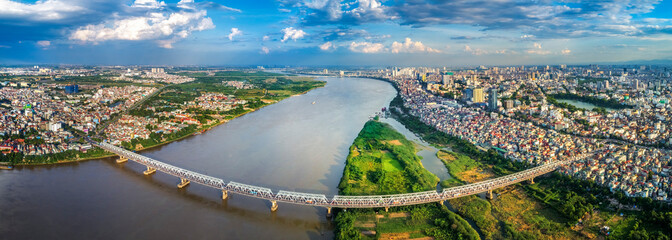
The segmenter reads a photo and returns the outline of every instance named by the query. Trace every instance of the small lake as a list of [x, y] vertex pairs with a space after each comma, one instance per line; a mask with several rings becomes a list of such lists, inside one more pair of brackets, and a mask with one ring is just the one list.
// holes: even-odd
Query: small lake
[[[575, 100], [557, 99], [558, 103], [559, 102], [570, 104], [576, 107], [585, 109], [590, 110], [599, 106], [589, 103]], [[617, 109], [608, 108], [604, 108], [609, 112], [617, 111], [615, 110]]]

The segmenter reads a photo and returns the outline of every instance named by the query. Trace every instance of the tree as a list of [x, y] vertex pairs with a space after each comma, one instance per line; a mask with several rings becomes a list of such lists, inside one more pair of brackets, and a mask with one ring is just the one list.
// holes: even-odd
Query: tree
[[380, 183], [381, 179], [383, 178], [384, 174], [382, 169], [378, 169], [374, 171], [368, 171], [367, 174], [367, 178], [370, 182], [375, 183]]

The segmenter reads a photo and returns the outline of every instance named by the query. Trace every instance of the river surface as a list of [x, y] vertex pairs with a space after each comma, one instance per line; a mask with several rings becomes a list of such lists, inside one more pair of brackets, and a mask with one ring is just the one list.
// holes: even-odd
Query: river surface
[[[231, 194], [228, 200], [221, 200], [221, 192], [194, 183], [184, 189], [177, 189], [178, 178], [161, 173], [146, 177], [142, 173], [144, 166], [131, 162], [119, 165], [111, 159], [41, 167], [19, 167], [10, 171], [0, 171], [0, 239], [331, 239], [333, 227], [326, 217], [325, 209], [280, 203], [278, 212], [270, 212], [270, 202]], [[223, 179], [281, 190], [298, 191], [336, 195], [349, 147], [369, 117], [388, 104], [397, 93], [389, 83], [368, 79], [344, 78], [326, 78], [328, 85], [302, 95], [289, 98], [238, 118], [202, 134], [147, 151], [142, 154], [177, 166]], [[425, 166], [434, 164], [428, 156], [435, 154], [435, 150], [429, 149], [422, 153]]]
[[[594, 108], [599, 107], [590, 103], [575, 100], [561, 99], [557, 99], [558, 103], [559, 102], [570, 104], [576, 107], [585, 109], [590, 110], [591, 110]], [[615, 109], [609, 108], [604, 108], [609, 112], [615, 111]]]

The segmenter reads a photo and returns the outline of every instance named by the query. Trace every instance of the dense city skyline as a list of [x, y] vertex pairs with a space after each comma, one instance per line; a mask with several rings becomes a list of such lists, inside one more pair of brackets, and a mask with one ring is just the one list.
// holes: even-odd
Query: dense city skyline
[[0, 31], [4, 33], [0, 38], [0, 64], [64, 63], [69, 64], [140, 64], [283, 65], [423, 65], [440, 66], [535, 64], [639, 63], [670, 61], [672, 54], [672, 28], [669, 13], [672, 7], [669, 1], [475, 1], [389, 1], [361, 0], [350, 2], [327, 0], [304, 1], [294, 0], [268, 1], [166, 1], [144, 0], [129, 1], [107, 0], [87, 1], [69, 0], [22, 1], [0, 0]]

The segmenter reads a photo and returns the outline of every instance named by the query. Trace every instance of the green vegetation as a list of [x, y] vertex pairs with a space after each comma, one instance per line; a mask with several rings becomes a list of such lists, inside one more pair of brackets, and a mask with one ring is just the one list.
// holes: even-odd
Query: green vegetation
[[[223, 121], [232, 119], [293, 95], [302, 93], [318, 87], [324, 86], [325, 82], [315, 81], [311, 78], [285, 76], [281, 74], [262, 72], [251, 72], [226, 71], [216, 72], [213, 77], [202, 73], [188, 73], [182, 72], [177, 74], [194, 77], [196, 81], [167, 86], [159, 93], [151, 97], [137, 108], [129, 110], [128, 114], [141, 117], [157, 118], [159, 122], [172, 120], [172, 117], [156, 116], [161, 112], [171, 112], [179, 109], [191, 114], [193, 119], [199, 120], [200, 126], [193, 125], [171, 134], [151, 133], [149, 139], [141, 139], [137, 138], [123, 144], [126, 148], [135, 149], [140, 145], [144, 148], [148, 148], [179, 139], [222, 123]], [[246, 100], [247, 104], [239, 104], [232, 109], [219, 111], [202, 109], [193, 107], [185, 108], [184, 103], [192, 101], [205, 93], [218, 93], [232, 96], [239, 100]], [[249, 89], [240, 89], [222, 84], [228, 81], [240, 81], [255, 86]]]
[[521, 162], [513, 162], [502, 156], [492, 149], [486, 152], [481, 151], [474, 145], [467, 141], [437, 130], [433, 127], [426, 124], [417, 117], [403, 113], [409, 111], [403, 106], [401, 98], [398, 94], [391, 102], [391, 107], [396, 107], [404, 112], [394, 114], [395, 118], [404, 125], [408, 129], [421, 137], [426, 142], [439, 146], [440, 148], [447, 147], [451, 148], [455, 152], [464, 155], [480, 163], [492, 165], [492, 172], [498, 175], [505, 175], [529, 168], [529, 164]]
[[[423, 191], [434, 189], [438, 179], [428, 171], [421, 166], [414, 144], [387, 124], [374, 121], [368, 121], [351, 147], [339, 188], [340, 194], [349, 195], [390, 194]], [[433, 203], [423, 205], [391, 208], [390, 213], [382, 212], [378, 213], [371, 209], [351, 209], [339, 211], [335, 219], [336, 227], [336, 239], [395, 238], [407, 239], [414, 238], [421, 238], [430, 236], [436, 239], [479, 239], [478, 234], [468, 223], [458, 215], [449, 211], [445, 206], [438, 206]], [[361, 234], [364, 232], [373, 233], [368, 235]]]
[[111, 154], [102, 149], [97, 147], [90, 149], [85, 152], [81, 152], [76, 150], [67, 150], [63, 152], [50, 154], [38, 155], [25, 155], [22, 153], [18, 153], [0, 154], [0, 162], [7, 162], [11, 165], [17, 165], [46, 164], [61, 162], [65, 162], [72, 161], [99, 158], [113, 156], [113, 154]]
[[[649, 198], [629, 198], [619, 191], [613, 193], [607, 188], [590, 181], [582, 180], [555, 173], [548, 177], [535, 178], [536, 184], [518, 184], [497, 190], [498, 198], [488, 201], [472, 196], [450, 200], [451, 205], [464, 217], [472, 220], [482, 231], [485, 239], [571, 239], [605, 237], [609, 239], [670, 239], [669, 234], [672, 230], [672, 214], [670, 205], [658, 203]], [[495, 151], [481, 152], [471, 143], [438, 131], [422, 122], [414, 116], [407, 115], [399, 97], [392, 101], [392, 106], [403, 110], [394, 116], [409, 129], [433, 144], [452, 148], [456, 153], [443, 152], [442, 159], [448, 157], [451, 161], [444, 161], [452, 176], [457, 180], [441, 183], [447, 186], [462, 184], [460, 179], [464, 179], [464, 171], [472, 171], [476, 166], [484, 168], [491, 167], [491, 171], [499, 176], [527, 168], [526, 164], [512, 162], [500, 156]], [[608, 201], [615, 201], [626, 206], [636, 204], [642, 211], [617, 209]], [[610, 236], [601, 230], [603, 226], [611, 227]], [[620, 213], [624, 213], [626, 217], [620, 217]]]
[[[148, 148], [187, 137], [199, 131], [205, 130], [219, 124], [293, 95], [300, 94], [315, 88], [323, 86], [327, 83], [306, 77], [286, 76], [281, 74], [261, 72], [243, 72], [232, 71], [228, 72], [217, 72], [214, 77], [206, 74], [193, 74], [196, 80], [192, 82], [170, 85], [160, 89], [159, 93], [153, 95], [133, 109], [128, 110], [129, 115], [144, 117], [155, 118], [160, 122], [173, 120], [174, 116], [157, 116], [161, 112], [171, 112], [178, 109], [193, 114], [192, 118], [196, 119], [201, 125], [189, 125], [178, 131], [169, 134], [158, 132], [151, 133], [148, 139], [136, 138], [121, 144], [126, 148], [136, 150]], [[0, 154], [0, 162], [9, 162], [13, 164], [42, 164], [112, 156], [96, 147], [86, 152], [71, 150], [59, 153], [43, 155]], [[217, 111], [184, 107], [185, 102], [191, 101], [204, 93], [220, 93], [233, 96], [237, 99], [246, 100], [247, 104], [240, 104], [227, 111]], [[86, 84], [108, 86], [141, 85], [148, 86], [144, 84], [137, 84], [126, 81], [117, 81], [111, 80], [112, 75], [100, 75], [98, 76], [68, 76], [50, 81], [55, 83], [70, 84]], [[0, 139], [23, 139], [25, 144], [43, 144], [44, 140], [33, 136], [37, 132], [27, 131], [15, 136], [0, 136]], [[238, 89], [222, 84], [227, 81], [241, 81], [253, 85], [252, 89]], [[80, 137], [88, 135], [80, 131], [66, 125], [64, 129]], [[117, 119], [118, 116], [113, 115], [111, 119]], [[156, 83], [150, 86], [161, 86]], [[89, 135], [94, 135], [93, 130]], [[104, 122], [102, 126], [110, 122]], [[149, 130], [153, 130], [150, 125]]]
[[390, 194], [424, 191], [434, 189], [438, 181], [437, 177], [432, 174], [421, 166], [420, 159], [416, 154], [415, 146], [402, 135], [394, 130], [390, 125], [375, 121], [368, 121], [351, 147], [342, 179], [339, 185], [340, 192], [345, 195]]
[[557, 101], [556, 99], [574, 100], [589, 103], [597, 106], [603, 108], [621, 109], [632, 108], [632, 106], [620, 103], [618, 100], [612, 98], [608, 100], [590, 96], [586, 96], [568, 93], [560, 93], [558, 94], [547, 95], [547, 101], [557, 106], [565, 108], [572, 112], [580, 109], [570, 104], [562, 103]]
[[[214, 92], [232, 95], [239, 99], [249, 100], [250, 99], [262, 99], [280, 100], [293, 95], [303, 93], [315, 88], [324, 86], [325, 82], [319, 81], [315, 81], [311, 78], [301, 77], [291, 77], [276, 73], [260, 72], [224, 71], [217, 72], [212, 76], [204, 76], [203, 74], [185, 73], [179, 73], [177, 74], [193, 77], [197, 80], [192, 82], [171, 86], [175, 91], [182, 92]], [[222, 84], [228, 81], [238, 81], [254, 85], [254, 89], [238, 89]]]
[[[524, 188], [528, 195], [554, 208], [565, 217], [570, 219], [570, 224], [577, 224], [588, 232], [597, 233], [602, 226], [609, 226], [612, 230], [609, 236], [612, 239], [670, 239], [668, 233], [672, 232], [672, 206], [655, 202], [649, 198], [629, 198], [619, 191], [613, 193], [606, 187], [601, 186], [594, 182], [572, 178], [558, 173], [555, 173], [546, 178], [540, 178], [537, 184], [525, 186]], [[637, 211], [616, 208], [611, 202], [626, 205], [636, 204], [641, 210]], [[620, 213], [624, 213], [627, 217], [623, 218], [619, 217]]]

